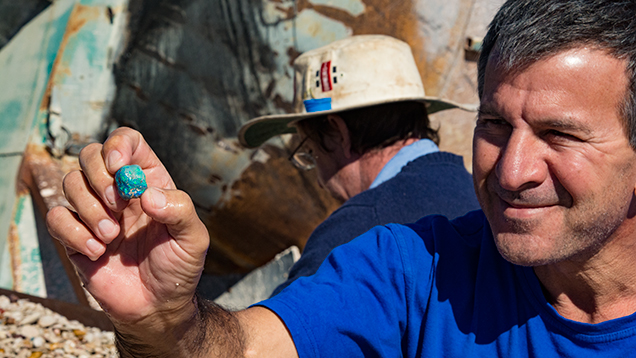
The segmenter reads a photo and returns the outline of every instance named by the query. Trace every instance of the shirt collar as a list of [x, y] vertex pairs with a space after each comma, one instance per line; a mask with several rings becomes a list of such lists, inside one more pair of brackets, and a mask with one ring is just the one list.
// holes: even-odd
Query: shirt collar
[[370, 189], [374, 188], [398, 174], [402, 169], [405, 166], [410, 162], [422, 156], [439, 151], [439, 149], [433, 141], [429, 139], [422, 139], [402, 148], [393, 158], [386, 163], [369, 188]]

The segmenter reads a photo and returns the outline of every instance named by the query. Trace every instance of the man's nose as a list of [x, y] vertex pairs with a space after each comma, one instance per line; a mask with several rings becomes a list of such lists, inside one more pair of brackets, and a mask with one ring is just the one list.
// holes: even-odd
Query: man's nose
[[496, 167], [496, 172], [499, 184], [502, 188], [511, 191], [517, 191], [522, 190], [540, 185], [546, 178], [548, 174], [547, 165], [545, 158], [544, 144], [530, 132], [519, 132], [513, 131], [510, 137], [502, 151]]

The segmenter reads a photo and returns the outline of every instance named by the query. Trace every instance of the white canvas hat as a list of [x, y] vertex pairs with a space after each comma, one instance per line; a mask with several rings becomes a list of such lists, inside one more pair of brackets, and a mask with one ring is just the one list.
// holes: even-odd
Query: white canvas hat
[[428, 114], [451, 108], [458, 108], [470, 111], [476, 110], [476, 106], [464, 105], [425, 95], [424, 87], [409, 45], [404, 42], [388, 36], [380, 35], [359, 35], [340, 40], [323, 47], [306, 52], [297, 58], [294, 63], [294, 113], [279, 115], [269, 115], [252, 119], [241, 127], [238, 136], [242, 145], [249, 148], [256, 148], [273, 136], [289, 133], [295, 133], [295, 129], [291, 124], [301, 120], [368, 106], [403, 101], [420, 101], [426, 103]]

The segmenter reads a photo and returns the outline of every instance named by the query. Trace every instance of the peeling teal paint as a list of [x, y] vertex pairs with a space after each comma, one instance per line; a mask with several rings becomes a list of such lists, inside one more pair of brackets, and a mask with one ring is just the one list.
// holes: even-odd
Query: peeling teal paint
[[19, 196], [15, 206], [14, 221], [15, 224], [18, 225], [20, 224], [22, 218], [26, 197], [22, 195], [23, 196]]
[[[45, 144], [47, 137], [46, 119], [49, 111], [41, 108], [43, 99], [60, 46], [65, 36], [67, 24], [76, 0], [58, 0], [27, 24], [0, 52], [0, 154], [12, 154], [0, 158], [0, 204], [0, 287], [19, 291], [39, 296], [45, 296], [46, 292], [43, 277], [33, 204], [30, 195], [16, 196], [16, 183], [22, 158], [19, 154], [24, 151], [28, 143]], [[17, 228], [16, 242], [19, 246], [20, 256], [17, 261], [22, 263], [15, 273], [12, 266], [8, 240], [12, 224]], [[104, 43], [89, 35], [81, 40], [95, 42], [90, 52]], [[21, 279], [17, 282], [13, 282], [13, 272]]]
[[60, 0], [54, 4], [58, 7], [63, 7], [64, 9], [59, 17], [57, 21], [52, 22], [48, 25], [49, 39], [45, 52], [45, 59], [48, 64], [47, 69], [47, 79], [51, 72], [61, 43], [64, 37], [66, 30], [66, 24], [67, 24], [71, 14], [73, 1], [65, 1], [67, 6], [62, 6]]
[[27, 123], [20, 120], [21, 115], [24, 109], [24, 102], [16, 100], [12, 100], [4, 103], [0, 103], [0, 153], [10, 152], [17, 148], [5, 148], [6, 145], [10, 143], [12, 138], [16, 132], [23, 132], [27, 130]]
[[[58, 0], [25, 26], [0, 52], [0, 153], [19, 153], [24, 151], [34, 128], [42, 128], [38, 111], [52, 66], [62, 39], [73, 1], [65, 0]], [[13, 282], [11, 259], [8, 241], [16, 199], [16, 183], [22, 156], [0, 157], [0, 231], [0, 288], [15, 289], [16, 282]], [[18, 218], [24, 226], [22, 211]], [[30, 250], [28, 257], [36, 257]], [[34, 289], [33, 293], [41, 293], [40, 289]]]
[[[34, 123], [58, 49], [62, 40], [72, 1], [59, 0], [40, 14], [19, 32], [0, 52], [0, 110], [0, 129], [4, 129], [0, 135], [0, 152], [21, 152], [25, 148], [33, 129]], [[4, 168], [5, 175], [10, 174], [15, 176], [15, 168]]]
[[70, 36], [62, 57], [61, 65], [65, 67], [71, 66], [77, 59], [78, 55], [87, 60], [88, 64], [92, 67], [103, 68], [104, 57], [103, 54], [105, 50], [99, 40], [104, 40], [102, 39], [98, 39], [94, 32], [98, 30], [95, 23], [86, 23], [79, 32], [73, 36]]
[[0, 245], [0, 287], [6, 289], [13, 289], [13, 278], [12, 273], [13, 271], [11, 265], [11, 255], [8, 248], [8, 245]]
[[[112, 68], [117, 55], [121, 51], [124, 38], [126, 18], [120, 10], [128, 3], [124, 0], [106, 1], [82, 1], [82, 7], [76, 6], [77, 11], [72, 13], [73, 31], [66, 34], [64, 46], [58, 53], [57, 68], [53, 71], [50, 108], [56, 110], [57, 118], [68, 131], [81, 138], [96, 138], [105, 128], [109, 106], [113, 99], [116, 89]], [[107, 16], [107, 6], [112, 8], [115, 14], [113, 23]], [[54, 137], [63, 133], [53, 133]]]
[[16, 171], [11, 168], [18, 168], [22, 157], [0, 157], [0, 168], [9, 168], [9, 170], [0, 171], [0, 287], [7, 289], [13, 289], [13, 281], [11, 259], [8, 242], [8, 235], [9, 235], [14, 203], [16, 199], [15, 190], [17, 176]]
[[14, 273], [19, 278], [19, 282], [14, 282], [13, 289], [17, 291], [40, 297], [46, 297], [46, 288], [44, 278], [44, 273], [42, 268], [41, 257], [35, 219], [35, 210], [31, 196], [28, 194], [20, 196], [17, 201], [14, 214], [14, 223], [16, 227], [18, 236], [16, 244], [19, 244], [20, 260], [20, 264]]

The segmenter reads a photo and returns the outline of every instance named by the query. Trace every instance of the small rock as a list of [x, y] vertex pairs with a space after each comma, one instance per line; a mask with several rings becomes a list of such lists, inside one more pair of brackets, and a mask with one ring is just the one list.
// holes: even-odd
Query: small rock
[[74, 328], [73, 333], [78, 339], [82, 340], [86, 334], [86, 332], [80, 329], [75, 329]]
[[4, 296], [0, 296], [0, 308], [4, 310], [6, 310], [9, 306], [11, 303], [10, 299], [8, 297]]
[[40, 317], [40, 319], [38, 321], [38, 325], [43, 328], [47, 328], [57, 323], [58, 320], [57, 319], [54, 315], [47, 315]]
[[41, 312], [34, 312], [21, 319], [19, 325], [28, 325], [32, 324], [36, 322], [40, 319], [41, 315]]
[[114, 332], [105, 332], [93, 327], [86, 327], [77, 321], [70, 321], [66, 318], [38, 304], [14, 297], [10, 298], [0, 295], [0, 354], [0, 358], [113, 358], [118, 357], [114, 343]]
[[40, 336], [39, 336], [32, 338], [32, 344], [34, 348], [38, 348], [42, 347], [45, 343], [45, 339]]
[[38, 327], [30, 325], [26, 325], [28, 326], [24, 326], [20, 327], [20, 329], [19, 334], [26, 338], [33, 338], [41, 335], [41, 331]]
[[62, 338], [58, 335], [53, 332], [48, 331], [50, 332], [46, 332], [43, 334], [43, 338], [47, 341], [54, 344], [62, 341]]

